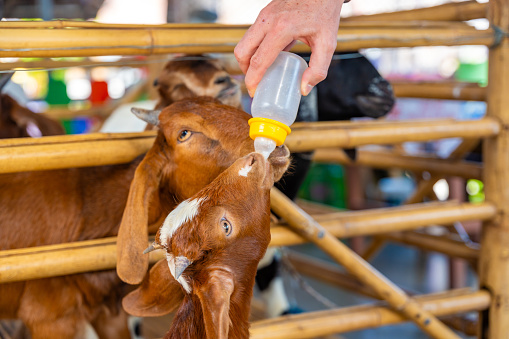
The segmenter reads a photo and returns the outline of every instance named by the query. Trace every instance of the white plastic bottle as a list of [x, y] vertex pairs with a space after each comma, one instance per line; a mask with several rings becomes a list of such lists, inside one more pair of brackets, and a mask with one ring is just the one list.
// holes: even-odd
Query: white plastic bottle
[[288, 52], [282, 51], [278, 56], [274, 62], [268, 69], [264, 75], [257, 88], [252, 102], [251, 111], [253, 118], [249, 120], [250, 130], [250, 137], [254, 139], [255, 151], [263, 154], [266, 159], [276, 147], [283, 144], [287, 135], [291, 133], [289, 126], [295, 121], [301, 97], [301, 92], [300, 87], [303, 73], [307, 67], [307, 63], [298, 55]]

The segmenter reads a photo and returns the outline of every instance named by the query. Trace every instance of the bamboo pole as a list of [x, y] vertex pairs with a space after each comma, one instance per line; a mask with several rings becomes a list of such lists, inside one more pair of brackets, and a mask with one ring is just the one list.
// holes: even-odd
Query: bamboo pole
[[[342, 308], [335, 310], [312, 312], [265, 320], [253, 323], [250, 329], [251, 339], [282, 339], [291, 338], [298, 339], [311, 338], [334, 333], [340, 333], [401, 323], [407, 320], [397, 312], [382, 304], [375, 304]], [[419, 296], [415, 298], [423, 307], [426, 311], [439, 316], [485, 309], [490, 304], [490, 295], [485, 291], [468, 292], [464, 290], [452, 291], [431, 295]], [[446, 338], [446, 333], [438, 338]]]
[[481, 179], [482, 175], [482, 165], [474, 162], [460, 161], [453, 161], [446, 159], [441, 159], [433, 157], [400, 155], [386, 150], [371, 151], [367, 150], [357, 150], [357, 155], [355, 161], [348, 157], [343, 150], [331, 148], [323, 148], [315, 151], [312, 159], [316, 162], [337, 163], [347, 165], [355, 164], [368, 167], [389, 169], [392, 168], [401, 168], [419, 172], [423, 172], [438, 173], [442, 175], [452, 175], [470, 179]]
[[[498, 217], [489, 222], [485, 222], [483, 226], [483, 235], [481, 243], [481, 256], [479, 265], [480, 273], [480, 286], [491, 292], [492, 296], [492, 302], [488, 311], [481, 313], [481, 329], [480, 338], [496, 339], [501, 338], [507, 338], [509, 333], [509, 191], [509, 133], [508, 129], [503, 129], [497, 138], [490, 138], [484, 141], [483, 157], [485, 169], [484, 178], [486, 200], [491, 202], [499, 208], [500, 213]], [[488, 104], [487, 115], [497, 119], [506, 127], [509, 123], [509, 41], [506, 34], [499, 46], [491, 48], [489, 52], [489, 81], [487, 102]], [[489, 5], [489, 17], [491, 25], [496, 25], [504, 32], [509, 32], [509, 3], [504, 0], [490, 0]]]
[[[472, 205], [468, 203], [446, 202], [433, 203], [416, 204], [409, 206], [405, 206], [348, 212], [344, 212], [315, 215], [314, 219], [329, 232], [336, 237], [343, 238], [380, 234], [390, 232], [410, 230], [431, 225], [448, 225], [458, 221], [490, 219], [498, 213], [493, 205], [487, 204]], [[307, 242], [305, 238], [297, 234], [293, 234], [283, 225], [274, 225], [271, 230], [272, 234], [271, 246], [288, 246]]]
[[[246, 30], [251, 26], [245, 24], [235, 25], [199, 23], [178, 23], [156, 24], [117, 24], [103, 23], [91, 21], [53, 20], [51, 21], [6, 21], [0, 22], [0, 29], [45, 29], [49, 28], [56, 29], [67, 29], [71, 28], [90, 29], [119, 29], [123, 30], [150, 29], [168, 30], [181, 29], [198, 29], [202, 30], [217, 29], [242, 29]], [[341, 25], [350, 28], [383, 27], [402, 27], [417, 26], [423, 28], [449, 28], [453, 27], [461, 29], [469, 29], [469, 26], [461, 22], [454, 22], [450, 20], [412, 20], [412, 23], [407, 20], [393, 20], [363, 21], [348, 20]]]
[[385, 239], [382, 238], [377, 236], [378, 237], [374, 237], [372, 241], [365, 251], [363, 251], [362, 255], [361, 255], [364, 260], [368, 261], [378, 254], [383, 247], [384, 247], [386, 243]]
[[396, 242], [426, 250], [442, 253], [448, 256], [465, 259], [471, 262], [476, 262], [479, 257], [480, 249], [477, 244], [468, 245], [461, 241], [443, 237], [434, 236], [427, 234], [415, 232], [400, 232], [396, 233], [389, 233], [380, 236], [390, 241]]
[[29, 138], [7, 139], [0, 141], [0, 173], [7, 173], [40, 170], [48, 170], [78, 167], [96, 166], [127, 163], [144, 153], [152, 146], [156, 132], [144, 132], [142, 133], [129, 133], [107, 134], [96, 133], [87, 135], [77, 135], [45, 137], [38, 139]]
[[[144, 132], [140, 133], [105, 134], [95, 133], [89, 135], [44, 137], [39, 139], [28, 138], [0, 140], [0, 173], [57, 169], [72, 167], [85, 167], [124, 163], [133, 160], [136, 156], [145, 153], [151, 146], [156, 132]], [[309, 130], [298, 128], [288, 136], [286, 144], [292, 152], [309, 151], [323, 147], [338, 147], [351, 148], [357, 146], [376, 143], [397, 143], [407, 141], [416, 141], [452, 137], [483, 137], [496, 135], [500, 129], [499, 124], [496, 120], [487, 118], [477, 121], [431, 121], [425, 124], [412, 127], [408, 122], [400, 123], [396, 122], [377, 124], [354, 124], [349, 128], [338, 127], [326, 129], [313, 130], [313, 124], [308, 124]], [[325, 125], [317, 123], [319, 127]]]
[[285, 256], [293, 267], [299, 273], [335, 287], [339, 287], [373, 299], [380, 300], [380, 296], [376, 294], [374, 290], [363, 284], [361, 282], [351, 275], [343, 272], [338, 265], [326, 261], [292, 251]]
[[486, 88], [482, 87], [475, 83], [447, 82], [421, 82], [397, 81], [390, 81], [394, 91], [395, 96], [399, 98], [414, 98], [437, 99], [450, 100], [473, 101], [486, 101]]
[[326, 230], [282, 193], [276, 189], [271, 189], [271, 207], [276, 213], [287, 221], [290, 228], [302, 236], [311, 241], [344, 267], [348, 271], [363, 283], [374, 289], [394, 310], [411, 320], [425, 332], [432, 337], [437, 339], [460, 338], [454, 332], [442, 323], [432, 314], [424, 309], [413, 299], [408, 297], [404, 291], [390, 281]]
[[356, 22], [363, 21], [378, 21], [407, 20], [411, 21], [416, 20], [458, 21], [464, 21], [481, 18], [485, 18], [487, 13], [487, 4], [474, 1], [464, 1], [466, 2], [452, 3], [432, 7], [387, 13], [383, 13], [371, 15], [366, 15], [347, 17], [341, 19], [342, 23], [352, 21]]
[[[381, 299], [373, 290], [365, 286], [350, 275], [342, 272], [338, 266], [320, 259], [293, 251], [289, 251], [284, 258], [287, 258], [295, 270], [302, 274], [333, 286], [342, 288], [369, 298], [376, 299]], [[463, 333], [473, 336], [477, 334], [475, 326], [476, 322], [457, 315], [451, 316], [441, 319], [444, 323]], [[410, 295], [415, 295], [415, 293], [406, 291]]]
[[[0, 251], [0, 283], [46, 278], [56, 276], [115, 268], [116, 260], [116, 238], [109, 238], [54, 245]], [[476, 219], [484, 220], [493, 217], [497, 212], [491, 205], [473, 205], [471, 209], [469, 204], [461, 204], [453, 202], [446, 203], [432, 203], [373, 210], [322, 214], [314, 216], [325, 229], [331, 231], [334, 236], [367, 235], [372, 231], [377, 232], [379, 227], [382, 231], [395, 231], [394, 227], [399, 230], [420, 228], [432, 224], [446, 224], [457, 219], [462, 221]], [[272, 239], [270, 246], [287, 246], [304, 243], [306, 239], [296, 234], [287, 228], [280, 225], [273, 224], [271, 228]], [[151, 259], [155, 260], [160, 253], [156, 251]], [[363, 228], [363, 224], [372, 224], [370, 228]], [[361, 227], [360, 231], [353, 230]], [[442, 213], [435, 213], [440, 209]]]
[[409, 126], [408, 124], [400, 125], [398, 122], [383, 124], [379, 126], [348, 129], [323, 129], [318, 132], [311, 130], [294, 130], [287, 138], [286, 144], [292, 152], [303, 152], [310, 151], [320, 148], [329, 148], [333, 147], [350, 148], [371, 144], [389, 144], [400, 143], [408, 141], [424, 141], [444, 138], [457, 137], [470, 138], [485, 137], [497, 134], [500, 128], [497, 121], [487, 118], [475, 121], [433, 122], [426, 126], [417, 125]]
[[[108, 55], [143, 55], [177, 53], [195, 54], [200, 53], [230, 53], [246, 31], [246, 27], [218, 26], [199, 28], [177, 26], [173, 28], [99, 29], [95, 28], [85, 29], [18, 28], [14, 29], [0, 28], [0, 57], [58, 57]], [[348, 51], [371, 47], [386, 48], [427, 46], [492, 45], [495, 40], [495, 33], [490, 29], [481, 31], [471, 27], [443, 24], [436, 27], [409, 24], [400, 26], [362, 27], [342, 27], [337, 36], [337, 51]], [[309, 46], [298, 42], [291, 51], [300, 52], [309, 52]]]

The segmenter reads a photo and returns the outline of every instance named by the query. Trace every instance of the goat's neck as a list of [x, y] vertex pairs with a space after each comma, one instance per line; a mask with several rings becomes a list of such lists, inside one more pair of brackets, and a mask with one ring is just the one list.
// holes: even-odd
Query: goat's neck
[[[206, 333], [205, 325], [203, 321], [203, 316], [202, 307], [199, 298], [194, 294], [187, 294], [177, 312], [174, 318], [170, 329], [164, 339], [201, 338], [207, 338]], [[249, 338], [249, 318], [253, 284], [246, 290], [236, 289], [231, 297], [230, 304], [230, 311], [229, 311], [231, 322], [228, 338], [233, 339], [240, 339]]]

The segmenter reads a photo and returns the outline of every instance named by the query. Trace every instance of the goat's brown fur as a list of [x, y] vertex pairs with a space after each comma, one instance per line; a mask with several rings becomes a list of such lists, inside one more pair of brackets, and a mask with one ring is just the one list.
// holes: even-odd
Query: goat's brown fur
[[[131, 163], [120, 165], [0, 175], [0, 249], [20, 248], [99, 238], [116, 235], [123, 216], [134, 216], [130, 220], [141, 220], [135, 216], [138, 212], [145, 216], [144, 223], [132, 226], [133, 232], [127, 235], [126, 241], [133, 237], [146, 244], [146, 232], [147, 224], [157, 228], [166, 215], [183, 199], [190, 197], [210, 182], [239, 157], [252, 151], [254, 146], [248, 135], [248, 114], [210, 99], [198, 98], [177, 103], [164, 109], [160, 116], [160, 130], [151, 150]], [[114, 271], [106, 271], [16, 283], [0, 284], [0, 318], [21, 318], [31, 330], [33, 338], [74, 338], [84, 322], [91, 322], [99, 333], [104, 333], [98, 317], [118, 314], [118, 302], [123, 286]], [[288, 162], [288, 149], [280, 148], [270, 159], [282, 173]], [[109, 327], [110, 337], [125, 338], [125, 326], [118, 326], [118, 334], [112, 335]], [[184, 130], [192, 133], [184, 142], [178, 141], [178, 135]]]
[[13, 138], [30, 137], [30, 128], [35, 128], [39, 130], [41, 136], [61, 135], [66, 133], [61, 124], [41, 114], [37, 114], [18, 104], [13, 98], [6, 94], [0, 94], [0, 139], [9, 138]]
[[[270, 190], [274, 181], [271, 168], [261, 154], [253, 153], [238, 160], [206, 187], [191, 199], [200, 202], [196, 216], [185, 222], [170, 236], [160, 230], [156, 236], [157, 247], [163, 247], [172, 258], [185, 257], [191, 262], [182, 275], [191, 288], [190, 294], [185, 294], [183, 301], [176, 314], [166, 339], [181, 338], [249, 338], [249, 316], [253, 285], [258, 263], [263, 256], [270, 241]], [[182, 295], [173, 276], [168, 274], [169, 270], [168, 265], [175, 265], [174, 261], [161, 260], [151, 271], [140, 288], [126, 297], [123, 303], [127, 311], [137, 315], [148, 315], [161, 314], [164, 309], [168, 312], [174, 309], [174, 300]], [[240, 175], [239, 170], [247, 166], [251, 167], [246, 176]], [[226, 221], [229, 227], [226, 233], [224, 228]]]
[[182, 58], [178, 58], [167, 63], [160, 76], [156, 79], [154, 83], [158, 90], [160, 97], [156, 109], [161, 109], [177, 101], [184, 99], [201, 96], [206, 96], [214, 98], [220, 101], [224, 104], [236, 107], [242, 109], [241, 104], [241, 93], [239, 83], [228, 74], [224, 68], [220, 60], [211, 59], [201, 55], [194, 56], [190, 55]]

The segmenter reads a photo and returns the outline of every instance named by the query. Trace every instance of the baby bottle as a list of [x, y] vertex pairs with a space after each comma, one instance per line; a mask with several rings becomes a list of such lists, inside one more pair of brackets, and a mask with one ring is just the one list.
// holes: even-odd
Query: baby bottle
[[283, 51], [278, 56], [274, 62], [268, 69], [256, 89], [251, 108], [251, 113], [253, 118], [249, 120], [250, 130], [250, 136], [254, 141], [255, 151], [263, 154], [266, 160], [275, 148], [283, 144], [287, 135], [291, 133], [289, 126], [295, 121], [301, 96], [300, 86], [303, 73], [307, 67], [307, 63], [299, 56], [292, 53]]

